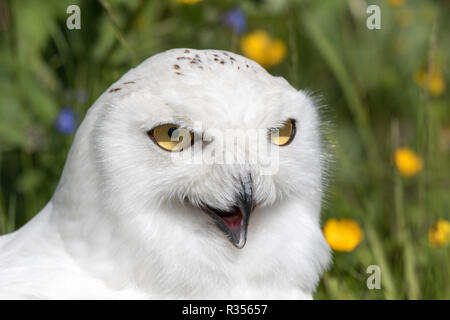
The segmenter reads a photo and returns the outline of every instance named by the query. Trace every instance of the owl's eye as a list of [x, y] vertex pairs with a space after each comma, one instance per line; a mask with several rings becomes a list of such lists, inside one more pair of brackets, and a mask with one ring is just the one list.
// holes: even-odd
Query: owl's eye
[[158, 146], [167, 151], [181, 151], [187, 148], [194, 143], [194, 133], [186, 128], [181, 128], [175, 124], [165, 124], [152, 128], [148, 133], [149, 136]]
[[290, 143], [293, 139], [296, 133], [295, 120], [291, 119], [287, 120], [282, 127], [270, 129], [269, 134], [269, 138], [272, 144], [274, 144], [280, 146], [284, 146]]

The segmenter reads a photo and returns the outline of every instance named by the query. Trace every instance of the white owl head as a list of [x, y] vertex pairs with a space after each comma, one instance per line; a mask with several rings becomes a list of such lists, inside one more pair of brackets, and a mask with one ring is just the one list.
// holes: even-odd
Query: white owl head
[[[323, 157], [320, 141], [318, 114], [313, 102], [304, 92], [296, 90], [280, 77], [273, 77], [257, 64], [241, 56], [229, 52], [216, 50], [175, 49], [154, 56], [126, 74], [103, 94], [96, 104], [96, 109], [102, 108], [92, 133], [95, 157], [101, 177], [103, 192], [114, 199], [122, 199], [117, 205], [124, 202], [133, 203], [134, 208], [155, 210], [155, 206], [170, 206], [180, 204], [203, 217], [189, 218], [212, 221], [236, 247], [242, 248], [246, 242], [247, 226], [251, 222], [252, 212], [260, 208], [271, 206], [276, 202], [302, 198], [314, 204], [320, 203], [321, 194]], [[262, 162], [248, 160], [255, 157], [256, 149], [248, 146], [253, 141], [266, 144], [272, 152], [266, 153]], [[166, 139], [175, 133], [194, 138], [192, 143], [184, 144], [184, 150], [176, 150], [175, 144]], [[218, 151], [224, 155], [225, 161], [205, 161], [205, 154], [217, 156]], [[276, 141], [272, 140], [270, 134], [280, 128], [283, 137]], [[264, 161], [276, 169], [266, 173], [261, 166]], [[238, 138], [231, 143], [222, 143], [231, 135]], [[181, 161], [175, 159], [183, 153], [190, 154]], [[237, 158], [242, 161], [231, 163], [225, 159]], [[177, 220], [185, 221], [181, 213]], [[244, 134], [246, 139], [239, 139]]]

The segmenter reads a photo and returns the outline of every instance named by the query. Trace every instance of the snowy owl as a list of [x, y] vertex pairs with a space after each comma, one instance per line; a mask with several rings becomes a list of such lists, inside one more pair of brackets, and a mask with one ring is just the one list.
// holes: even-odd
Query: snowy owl
[[[305, 92], [294, 89], [284, 78], [272, 76], [255, 62], [234, 53], [218, 50], [171, 49], [151, 57], [127, 73], [103, 93], [88, 111], [76, 134], [59, 183], [52, 198], [40, 213], [16, 232], [0, 237], [0, 298], [174, 299], [311, 299], [322, 274], [330, 262], [330, 250], [320, 229], [320, 214], [324, 181], [324, 169], [327, 153], [320, 140], [320, 121], [314, 101]], [[257, 140], [271, 150], [258, 158], [250, 142]], [[225, 155], [221, 161], [199, 159], [200, 154]], [[251, 157], [271, 161], [271, 171], [264, 170], [261, 161], [250, 161]], [[224, 140], [233, 142], [220, 147]]]

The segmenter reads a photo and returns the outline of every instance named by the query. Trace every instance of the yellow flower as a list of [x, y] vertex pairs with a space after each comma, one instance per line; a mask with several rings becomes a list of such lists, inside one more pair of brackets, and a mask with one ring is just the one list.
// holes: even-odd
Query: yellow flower
[[441, 246], [447, 244], [450, 238], [450, 222], [442, 219], [439, 219], [436, 223], [429, 231], [428, 236], [430, 247], [434, 247], [433, 248]]
[[[441, 71], [433, 67], [431, 71], [428, 75], [429, 76], [428, 83], [428, 90], [432, 96], [440, 96], [445, 90], [445, 82]], [[427, 72], [425, 69], [421, 69], [414, 74], [414, 81], [420, 86], [424, 88], [427, 80]]]
[[393, 6], [398, 7], [404, 4], [404, 0], [388, 0], [388, 3]]
[[362, 231], [358, 224], [354, 220], [348, 219], [343, 219], [339, 220], [333, 219], [329, 219], [326, 223], [324, 227], [324, 234], [327, 241], [331, 248], [337, 251], [352, 251], [361, 241], [363, 237]]
[[395, 152], [395, 161], [397, 168], [401, 175], [408, 177], [413, 176], [419, 172], [422, 169], [423, 165], [421, 158], [412, 150], [408, 148], [398, 148]]
[[204, 1], [202, 0], [176, 0], [180, 3], [186, 4], [193, 5], [199, 2]]
[[278, 64], [282, 61], [286, 54], [286, 47], [283, 41], [279, 39], [274, 39], [269, 36], [267, 32], [260, 30], [256, 30], [244, 36], [241, 40], [241, 48], [245, 56], [255, 61], [264, 67], [270, 67], [274, 65]]

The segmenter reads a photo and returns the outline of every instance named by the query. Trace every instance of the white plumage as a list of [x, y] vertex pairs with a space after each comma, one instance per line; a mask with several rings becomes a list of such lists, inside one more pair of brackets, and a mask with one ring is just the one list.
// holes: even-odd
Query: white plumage
[[[16, 232], [0, 237], [0, 298], [49, 298], [164, 299], [168, 298], [247, 299], [257, 298], [278, 299], [308, 299], [312, 297], [320, 277], [330, 260], [330, 250], [321, 232], [319, 223], [322, 193], [325, 152], [321, 145], [317, 110], [312, 101], [304, 92], [296, 90], [280, 77], [273, 77], [257, 64], [241, 56], [225, 51], [211, 50], [173, 49], [150, 58], [128, 72], [102, 95], [90, 109], [78, 130], [57, 189], [47, 206], [27, 224]], [[227, 130], [267, 129], [279, 127], [288, 119], [295, 119], [297, 132], [291, 144], [278, 147], [278, 170], [272, 174], [262, 174], [258, 164], [176, 163], [170, 158], [173, 154], [158, 147], [146, 132], [160, 124], [173, 123], [190, 128], [200, 121], [203, 137], [211, 139], [205, 149], [214, 147], [216, 135]], [[239, 207], [243, 196], [254, 208], [249, 221], [245, 247], [245, 233], [241, 240], [229, 241], [230, 234], [217, 227], [217, 221], [200, 209], [206, 206], [224, 211]], [[246, 159], [252, 151], [236, 141], [237, 155]]]

